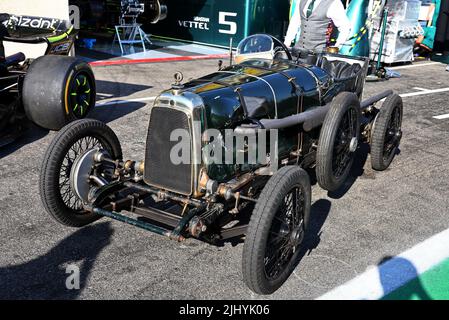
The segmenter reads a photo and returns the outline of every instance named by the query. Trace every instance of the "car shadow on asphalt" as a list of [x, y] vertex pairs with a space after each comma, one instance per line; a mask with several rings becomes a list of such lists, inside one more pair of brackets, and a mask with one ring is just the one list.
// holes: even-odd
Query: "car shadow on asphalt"
[[[137, 102], [121, 103], [119, 98], [128, 96], [144, 90], [151, 89], [153, 86], [139, 85], [115, 82], [109, 81], [97, 80], [97, 95], [100, 99], [97, 103], [101, 103], [101, 97], [106, 98], [117, 98], [120, 103], [114, 104], [109, 104], [104, 106], [98, 105], [93, 109], [89, 115], [89, 117], [107, 123], [114, 121], [134, 112], [146, 106], [148, 104], [141, 102]], [[30, 128], [25, 131], [15, 140], [0, 148], [0, 159], [1, 159], [17, 151], [27, 145], [40, 140], [46, 136], [50, 131], [30, 123]]]
[[[311, 208], [309, 226], [306, 232], [301, 251], [299, 255], [298, 262], [306, 255], [310, 254], [314, 249], [316, 249], [321, 241], [322, 228], [329, 215], [331, 207], [331, 202], [326, 199], [320, 199], [312, 204]], [[229, 243], [233, 246], [237, 246], [244, 243], [244, 236], [241, 236], [233, 238], [219, 241], [214, 244], [219, 247], [222, 247]], [[251, 210], [247, 210], [245, 213], [246, 217], [241, 217], [242, 221], [248, 224], [251, 214]]]
[[[136, 102], [131, 102], [124, 104], [116, 104], [96, 107], [90, 114], [88, 118], [96, 119], [105, 123], [109, 123], [121, 118], [138, 110], [146, 106], [146, 103]], [[0, 159], [12, 154], [17, 151], [26, 146], [40, 140], [48, 135], [49, 131], [32, 124], [29, 129], [24, 132], [15, 140], [0, 148]], [[45, 151], [47, 146], [44, 146]]]
[[44, 129], [32, 124], [29, 129], [28, 129], [20, 136], [15, 140], [8, 144], [0, 148], [0, 159], [1, 159], [19, 150], [25, 146], [41, 139], [48, 135], [49, 130]]
[[110, 81], [102, 80], [96, 80], [97, 102], [100, 102], [105, 99], [111, 99], [127, 97], [142, 91], [154, 88], [152, 87], [154, 86], [136, 84], [132, 84], [123, 82]]
[[[92, 269], [97, 258], [104, 248], [109, 245], [113, 234], [113, 230], [109, 222], [105, 222], [85, 227], [75, 232], [60, 242], [45, 254], [22, 264], [0, 267], [0, 277], [1, 281], [0, 290], [0, 300], [33, 299], [76, 299], [86, 287]], [[76, 266], [79, 270], [79, 289], [76, 288], [71, 290], [67, 289], [66, 282], [72, 273], [67, 271], [73, 268], [68, 269], [67, 266]], [[75, 280], [68, 283], [76, 284]]]
[[328, 197], [332, 199], [339, 199], [345, 196], [349, 191], [357, 180], [359, 178], [363, 176], [367, 178], [375, 179], [374, 173], [371, 167], [367, 167], [368, 163], [367, 161], [369, 156], [370, 148], [368, 144], [362, 144], [356, 153], [355, 158], [348, 177], [342, 186], [337, 190], [332, 192], [328, 192]]
[[130, 102], [128, 103], [123, 103], [113, 104], [102, 106], [98, 106], [90, 113], [89, 117], [95, 119], [99, 120], [106, 123], [109, 123], [126, 116], [146, 106], [146, 103], [138, 102]]
[[[357, 152], [349, 175], [347, 179], [343, 185], [337, 190], [332, 192], [328, 192], [328, 197], [332, 199], [340, 199], [344, 197], [350, 190], [354, 184], [359, 178], [366, 179], [376, 179], [376, 171], [371, 167], [370, 154], [370, 145], [365, 143], [361, 145]], [[400, 148], [396, 152], [395, 157], [401, 153]]]
[[[375, 179], [375, 173], [377, 172], [372, 169], [369, 155], [370, 153], [370, 146], [367, 144], [363, 144], [358, 150], [355, 157], [350, 173], [347, 179], [341, 187], [337, 191], [328, 192], [328, 197], [332, 199], [340, 199], [344, 197], [350, 190], [355, 183], [359, 178], [368, 179]], [[312, 186], [317, 184], [316, 174], [315, 170], [308, 170]], [[395, 157], [401, 153], [401, 149], [397, 149]]]
[[298, 258], [297, 265], [306, 255], [310, 255], [313, 250], [317, 248], [321, 241], [322, 229], [329, 215], [331, 208], [331, 202], [326, 199], [319, 199], [311, 205], [311, 209], [309, 225], [307, 230], [303, 241], [303, 245]]

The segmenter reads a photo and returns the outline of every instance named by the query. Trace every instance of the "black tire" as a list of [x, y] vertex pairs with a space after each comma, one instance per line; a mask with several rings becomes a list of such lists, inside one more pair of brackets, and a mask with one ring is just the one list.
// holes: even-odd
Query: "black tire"
[[60, 56], [42, 56], [35, 60], [30, 66], [24, 80], [22, 92], [22, 98], [23, 104], [27, 117], [39, 126], [49, 130], [59, 130], [70, 122], [86, 117], [95, 105], [96, 99], [96, 95], [95, 78], [91, 68], [87, 63], [74, 57]]
[[[350, 150], [358, 145], [360, 130], [360, 102], [358, 98], [354, 93], [346, 92], [342, 92], [332, 101], [331, 106], [321, 129], [317, 151], [316, 168], [317, 181], [322, 188], [328, 191], [336, 191], [343, 185], [349, 174], [355, 157], [355, 150]], [[354, 141], [358, 142], [355, 146], [350, 143]]]
[[375, 120], [371, 140], [371, 161], [373, 170], [381, 171], [386, 170], [390, 165], [394, 158], [399, 147], [402, 136], [402, 134], [403, 101], [399, 95], [394, 94], [387, 97]]
[[83, 210], [80, 201], [71, 189], [69, 177], [72, 165], [78, 155], [95, 146], [99, 146], [108, 152], [115, 159], [122, 159], [122, 150], [118, 139], [114, 132], [105, 124], [99, 121], [90, 119], [78, 120], [64, 127], [56, 136], [47, 149], [41, 168], [39, 185], [40, 191], [40, 195], [43, 205], [46, 210], [55, 220], [64, 225], [72, 227], [81, 227], [93, 222], [99, 218], [99, 216]]
[[[293, 271], [295, 266], [309, 221], [311, 201], [311, 187], [308, 175], [303, 169], [295, 166], [288, 166], [280, 169], [268, 182], [264, 188], [254, 209], [248, 228], [243, 250], [242, 268], [244, 281], [249, 288], [254, 292], [258, 294], [270, 294], [277, 290], [288, 278]], [[285, 263], [282, 270], [278, 272], [275, 276], [271, 276], [271, 272], [266, 270], [265, 259], [270, 249], [274, 252], [279, 252], [268, 245], [273, 239], [270, 235], [279, 227], [279, 235], [283, 226], [292, 227], [285, 224], [279, 224], [279, 219], [280, 209], [286, 198], [293, 191], [296, 193], [298, 189], [304, 200], [296, 202], [302, 203], [302, 224], [296, 232], [301, 232], [299, 242], [295, 248], [296, 250], [291, 249], [291, 256]], [[290, 230], [287, 234], [284, 227], [285, 240], [292, 241], [294, 231]]]

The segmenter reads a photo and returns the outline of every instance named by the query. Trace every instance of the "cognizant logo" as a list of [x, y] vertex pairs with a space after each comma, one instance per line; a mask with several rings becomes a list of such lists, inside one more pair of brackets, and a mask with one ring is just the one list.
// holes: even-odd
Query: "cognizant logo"
[[58, 29], [58, 28], [63, 21], [59, 19], [49, 18], [36, 17], [22, 16], [11, 16], [10, 21], [14, 23], [14, 25], [19, 26], [17, 27], [31, 28], [44, 29], [53, 30]]
[[[62, 25], [65, 30], [66, 23], [67, 21], [61, 19], [41, 17], [25, 16], [12, 15], [9, 20], [4, 23], [6, 27], [10, 26], [39, 29], [54, 30], [59, 30]], [[76, 29], [80, 29], [80, 10], [78, 6], [71, 5], [69, 8], [69, 21], [72, 26]]]

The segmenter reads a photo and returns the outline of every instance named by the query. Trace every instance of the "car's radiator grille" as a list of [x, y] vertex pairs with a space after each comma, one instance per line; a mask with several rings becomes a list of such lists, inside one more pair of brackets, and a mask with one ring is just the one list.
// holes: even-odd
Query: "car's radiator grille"
[[145, 172], [144, 181], [148, 184], [172, 191], [187, 195], [192, 193], [192, 170], [190, 158], [187, 164], [174, 164], [170, 157], [171, 151], [175, 145], [179, 144], [179, 141], [170, 142], [170, 136], [173, 131], [177, 129], [184, 129], [190, 134], [189, 120], [186, 113], [167, 107], [154, 107], [152, 110], [146, 146]]

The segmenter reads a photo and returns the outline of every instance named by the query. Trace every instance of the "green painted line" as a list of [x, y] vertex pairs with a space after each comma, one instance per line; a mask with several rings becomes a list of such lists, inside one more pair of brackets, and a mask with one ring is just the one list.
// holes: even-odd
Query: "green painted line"
[[449, 229], [447, 229], [421, 242], [404, 252], [394, 257], [382, 260], [380, 264], [375, 267], [371, 267], [361, 274], [346, 283], [335, 288], [318, 298], [320, 300], [363, 300], [416, 299], [449, 299]]
[[77, 96], [77, 93], [71, 93], [72, 96]]
[[384, 297], [380, 300], [449, 300], [449, 258], [409, 282], [403, 286]]
[[79, 105], [77, 104], [76, 104], [73, 110], [74, 111], [76, 111]]

